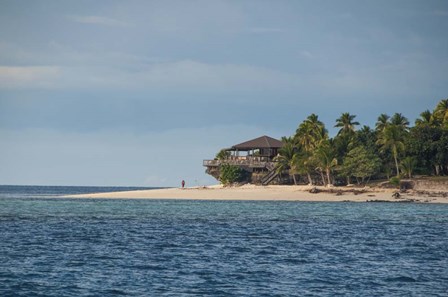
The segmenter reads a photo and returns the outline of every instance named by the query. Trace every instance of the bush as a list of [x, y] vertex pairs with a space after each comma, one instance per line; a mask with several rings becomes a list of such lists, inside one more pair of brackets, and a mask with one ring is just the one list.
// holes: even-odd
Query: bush
[[217, 153], [215, 158], [218, 160], [224, 160], [230, 157], [230, 152], [223, 149], [221, 150]]
[[241, 182], [245, 179], [246, 175], [244, 170], [237, 166], [226, 164], [225, 164], [221, 166], [220, 171], [220, 175], [219, 179], [222, 184], [227, 185], [234, 183]]
[[391, 177], [389, 181], [391, 184], [397, 187], [399, 186], [400, 182], [400, 178], [396, 177]]

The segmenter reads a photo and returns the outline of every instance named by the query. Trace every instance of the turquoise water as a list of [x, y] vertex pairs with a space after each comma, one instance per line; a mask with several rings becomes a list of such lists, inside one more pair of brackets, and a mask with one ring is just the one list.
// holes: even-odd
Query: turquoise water
[[448, 296], [448, 205], [417, 204], [278, 202], [225, 201], [110, 200], [68, 199], [43, 198], [43, 194], [33, 199], [32, 189], [25, 198], [9, 194], [0, 194], [0, 296], [284, 296]]

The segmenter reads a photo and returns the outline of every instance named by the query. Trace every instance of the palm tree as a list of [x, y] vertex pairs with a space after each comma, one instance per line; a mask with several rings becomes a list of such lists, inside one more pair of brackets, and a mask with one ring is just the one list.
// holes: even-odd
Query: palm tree
[[390, 117], [386, 114], [381, 114], [378, 118], [376, 124], [376, 130], [377, 132], [381, 132], [390, 124], [390, 120], [389, 122]]
[[361, 129], [357, 131], [356, 136], [357, 142], [361, 144], [365, 147], [372, 151], [374, 150], [376, 139], [376, 135], [377, 135], [374, 130], [373, 130], [368, 126], [364, 125]]
[[412, 178], [412, 173], [415, 167], [417, 162], [416, 161], [413, 157], [407, 157], [402, 160], [400, 165], [403, 173], [409, 177], [407, 178]]
[[391, 125], [395, 125], [395, 126], [399, 127], [400, 130], [404, 131], [408, 131], [409, 129], [409, 122], [407, 118], [400, 113], [396, 113], [391, 117], [390, 121]]
[[[324, 140], [319, 146], [316, 150], [314, 155], [317, 163], [317, 168], [321, 173], [324, 184], [329, 185], [331, 184], [331, 170], [338, 165], [337, 164], [336, 154], [329, 140]], [[327, 180], [326, 181], [323, 175], [325, 171]]]
[[377, 144], [381, 145], [381, 151], [391, 150], [393, 155], [396, 167], [397, 176], [399, 176], [399, 172], [398, 153], [404, 150], [403, 132], [398, 125], [388, 125], [383, 131], [380, 135], [378, 141], [377, 139]]
[[357, 115], [350, 115], [350, 113], [342, 113], [342, 114], [336, 121], [336, 125], [333, 127], [339, 127], [341, 128], [338, 133], [338, 135], [343, 134], [352, 134], [356, 130], [355, 126], [359, 125], [359, 122], [355, 121], [353, 121], [356, 116]]
[[311, 129], [310, 133], [311, 132], [314, 137], [314, 139], [318, 142], [328, 137], [328, 132], [325, 128], [325, 125], [319, 119], [318, 121], [318, 116], [314, 114], [312, 114], [307, 118], [306, 122], [308, 123]]
[[424, 112], [420, 113], [420, 118], [416, 119], [415, 121], [415, 125], [418, 126], [434, 126], [436, 123], [435, 119], [433, 115], [429, 110], [425, 110]]
[[279, 154], [276, 158], [277, 163], [276, 168], [277, 172], [280, 173], [286, 170], [289, 170], [289, 174], [293, 176], [294, 184], [297, 184], [295, 174], [297, 170], [297, 165], [296, 167], [297, 159], [297, 148], [295, 147], [293, 139], [289, 137], [289, 138], [283, 137], [282, 142], [284, 143], [283, 147], [279, 149]]
[[448, 99], [443, 99], [445, 100], [441, 100], [437, 105], [434, 111], [434, 116], [442, 123], [448, 126]]
[[299, 145], [300, 149], [296, 157], [296, 168], [297, 172], [306, 173], [308, 178], [309, 184], [312, 184], [311, 172], [315, 167], [314, 152], [321, 142], [328, 139], [328, 133], [323, 122], [321, 122], [316, 114], [311, 114], [300, 124], [296, 131], [294, 138], [295, 142]]
[[294, 162], [296, 166], [297, 173], [301, 174], [305, 174], [307, 175], [308, 183], [309, 185], [313, 185], [313, 181], [311, 176], [311, 172], [315, 169], [314, 159], [312, 153], [304, 150], [302, 149], [294, 156], [295, 158]]
[[327, 131], [324, 124], [319, 120], [317, 115], [312, 114], [305, 120], [301, 123], [296, 131], [295, 140], [307, 151], [311, 151], [315, 149], [318, 145], [321, 140], [327, 138]]

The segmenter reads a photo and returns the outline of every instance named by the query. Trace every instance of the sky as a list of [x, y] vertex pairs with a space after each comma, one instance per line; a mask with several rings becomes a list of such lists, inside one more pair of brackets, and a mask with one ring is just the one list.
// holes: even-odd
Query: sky
[[0, 184], [30, 185], [179, 186], [182, 179], [190, 186], [215, 184], [215, 180], [206, 174], [202, 159], [212, 159], [220, 149], [264, 135], [279, 138], [292, 135], [300, 123], [311, 113], [317, 113], [333, 136], [335, 120], [344, 112], [354, 113], [361, 124], [373, 127], [380, 113], [402, 112], [413, 123], [422, 111], [433, 108], [442, 99], [448, 98], [448, 0], [304, 1], [169, 1], [15, 1], [0, 0]]

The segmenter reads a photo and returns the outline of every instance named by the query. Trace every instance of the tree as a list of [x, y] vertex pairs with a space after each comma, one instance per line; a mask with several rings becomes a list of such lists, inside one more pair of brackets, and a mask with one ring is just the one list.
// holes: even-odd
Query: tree
[[366, 178], [369, 178], [378, 172], [380, 168], [381, 164], [379, 158], [372, 153], [367, 150], [364, 146], [360, 145], [352, 149], [347, 155], [344, 159], [343, 163], [341, 167], [341, 173], [347, 177], [347, 182], [350, 183], [350, 177], [352, 176], [356, 178], [358, 184], [365, 182]]
[[[336, 154], [329, 140], [326, 140], [321, 142], [319, 146], [316, 149], [314, 155], [316, 161], [317, 167], [321, 174], [324, 185], [328, 185], [332, 184], [331, 179], [331, 172], [337, 165]], [[326, 176], [326, 181], [323, 174], [323, 173], [325, 172]]]
[[444, 175], [448, 175], [448, 128], [446, 129], [442, 129], [441, 137], [437, 143], [435, 143], [436, 149], [436, 154], [435, 158], [437, 166], [436, 169], [437, 174]]
[[423, 174], [430, 174], [434, 173], [438, 176], [441, 160], [437, 157], [441, 147], [438, 145], [441, 141], [443, 133], [443, 129], [440, 127], [432, 127], [424, 125], [418, 125], [410, 129], [409, 135], [406, 139], [405, 144], [408, 156], [414, 157], [417, 161], [416, 170]]
[[320, 144], [324, 140], [328, 139], [328, 134], [324, 124], [319, 120], [317, 115], [311, 114], [307, 119], [302, 122], [297, 129], [294, 137], [294, 141], [300, 146], [300, 154], [296, 156], [297, 168], [297, 172], [306, 173], [309, 183], [312, 184], [311, 172], [315, 169], [315, 162], [314, 153], [316, 149]]
[[309, 185], [313, 185], [313, 181], [311, 176], [311, 172], [316, 168], [315, 161], [311, 152], [306, 151], [302, 149], [295, 155], [295, 159], [296, 169], [298, 174], [304, 174], [307, 176], [308, 182]]
[[376, 154], [378, 153], [376, 145], [377, 137], [377, 133], [369, 127], [365, 125], [362, 128], [356, 132], [356, 144], [361, 145], [365, 148], [370, 152]]
[[230, 156], [230, 152], [223, 149], [221, 150], [217, 153], [215, 158], [218, 160], [224, 160], [229, 158]]
[[220, 168], [220, 175], [219, 179], [222, 184], [227, 185], [232, 184], [238, 182], [242, 182], [246, 177], [246, 172], [241, 168], [240, 167], [228, 164], [222, 164]]
[[396, 173], [399, 177], [399, 169], [398, 156], [399, 152], [404, 150], [403, 132], [399, 126], [395, 125], [388, 125], [383, 131], [380, 135], [378, 141], [377, 139], [377, 144], [381, 145], [381, 150], [384, 151], [390, 150], [394, 158], [396, 169]]
[[448, 127], [448, 99], [442, 99], [437, 105], [434, 111], [434, 115], [436, 119], [446, 127]]
[[415, 168], [416, 164], [416, 160], [412, 157], [410, 157], [408, 156], [402, 160], [400, 166], [402, 170], [403, 174], [408, 176], [408, 178], [412, 178], [412, 174]]
[[297, 149], [295, 146], [292, 138], [283, 138], [282, 140], [284, 144], [282, 148], [279, 149], [279, 154], [276, 158], [277, 163], [276, 168], [277, 172], [280, 173], [288, 169], [289, 174], [293, 176], [293, 179], [295, 186], [297, 183], [295, 175], [297, 170], [296, 162], [297, 164]]
[[396, 113], [391, 117], [390, 122], [390, 124], [396, 126], [401, 130], [404, 131], [408, 131], [409, 129], [409, 122], [407, 118], [400, 113]]
[[327, 131], [324, 124], [319, 120], [317, 115], [312, 114], [306, 118], [299, 126], [294, 137], [294, 140], [303, 147], [306, 151], [312, 151], [318, 146], [320, 141], [321, 141], [327, 137]]
[[350, 149], [354, 146], [356, 141], [354, 133], [341, 133], [336, 136], [333, 140], [333, 147], [335, 151], [338, 162], [341, 163], [343, 159]]
[[378, 118], [376, 124], [376, 131], [378, 132], [382, 132], [390, 123], [389, 121], [390, 117], [386, 114], [381, 114]]
[[420, 113], [420, 118], [416, 119], [415, 121], [415, 125], [418, 126], [427, 126], [432, 127], [437, 126], [437, 122], [433, 114], [428, 110], [423, 111], [425, 112]]
[[341, 128], [338, 133], [338, 135], [344, 134], [348, 134], [350, 135], [354, 133], [356, 129], [355, 126], [359, 125], [359, 122], [355, 121], [353, 121], [356, 116], [357, 115], [350, 115], [350, 113], [342, 113], [342, 114], [336, 121], [336, 125], [333, 127], [337, 127]]

